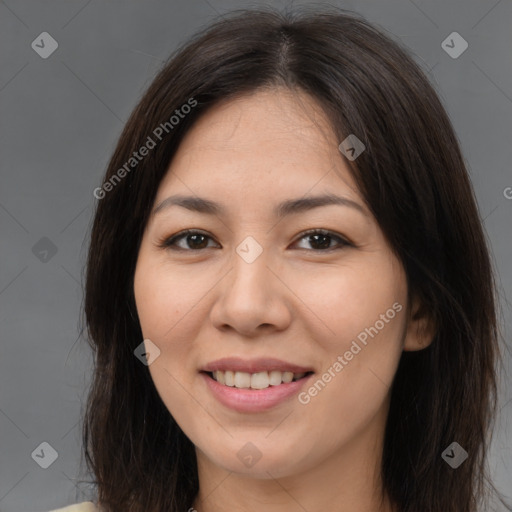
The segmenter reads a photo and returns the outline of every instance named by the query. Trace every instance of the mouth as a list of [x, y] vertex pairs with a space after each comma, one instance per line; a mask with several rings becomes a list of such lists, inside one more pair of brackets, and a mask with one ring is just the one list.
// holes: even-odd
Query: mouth
[[201, 373], [205, 374], [211, 379], [224, 386], [241, 389], [263, 390], [272, 387], [276, 387], [293, 382], [296, 382], [307, 378], [315, 372], [311, 371], [303, 372], [280, 371], [276, 370], [268, 371], [263, 371], [252, 373], [230, 370], [217, 370], [213, 371], [202, 371]]
[[282, 405], [291, 404], [292, 397], [297, 395], [314, 373], [314, 368], [301, 365], [280, 359], [269, 357], [246, 359], [238, 357], [225, 357], [208, 363], [198, 370], [203, 380], [209, 393], [223, 406], [239, 413], [262, 413]]

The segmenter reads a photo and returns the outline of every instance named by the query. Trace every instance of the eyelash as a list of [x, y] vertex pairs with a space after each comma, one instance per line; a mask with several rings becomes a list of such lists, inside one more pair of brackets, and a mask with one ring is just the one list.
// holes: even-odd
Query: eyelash
[[[192, 229], [187, 229], [172, 236], [161, 240], [158, 243], [158, 247], [164, 249], [168, 249], [176, 251], [198, 252], [212, 247], [207, 247], [199, 249], [186, 249], [176, 246], [176, 242], [181, 239], [185, 238], [189, 235], [201, 235], [213, 240], [210, 236], [204, 232]], [[330, 237], [332, 239], [336, 239], [339, 241], [337, 247], [330, 247], [326, 249], [306, 249], [300, 248], [304, 250], [316, 252], [331, 252], [334, 250], [340, 250], [347, 246], [354, 247], [354, 245], [339, 235], [331, 231], [323, 229], [313, 229], [302, 232], [297, 241], [307, 237], [309, 235], [318, 234]]]

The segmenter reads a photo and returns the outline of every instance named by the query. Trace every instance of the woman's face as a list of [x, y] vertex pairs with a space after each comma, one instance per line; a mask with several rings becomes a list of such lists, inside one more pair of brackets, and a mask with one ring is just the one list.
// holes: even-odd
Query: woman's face
[[[158, 190], [154, 208], [161, 205], [148, 222], [139, 252], [134, 285], [135, 299], [147, 350], [151, 353], [156, 345], [161, 352], [148, 367], [159, 395], [178, 424], [195, 445], [200, 463], [261, 478], [285, 476], [307, 471], [334, 457], [346, 461], [364, 452], [375, 453], [383, 436], [391, 384], [402, 352], [423, 346], [407, 302], [406, 274], [362, 199], [324, 114], [309, 96], [283, 90], [261, 91], [217, 105], [198, 120], [182, 142]], [[338, 204], [309, 201], [326, 194], [343, 198]], [[170, 238], [187, 229], [198, 231], [175, 239]], [[188, 197], [180, 206], [168, 198]], [[218, 369], [217, 382], [206, 372]], [[325, 231], [305, 235], [306, 230]]]

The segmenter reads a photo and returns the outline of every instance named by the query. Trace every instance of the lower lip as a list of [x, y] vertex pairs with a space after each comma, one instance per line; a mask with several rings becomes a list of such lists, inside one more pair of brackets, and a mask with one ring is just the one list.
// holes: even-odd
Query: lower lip
[[313, 374], [298, 380], [259, 390], [247, 389], [241, 389], [224, 385], [211, 378], [207, 373], [201, 372], [201, 375], [209, 389], [221, 404], [242, 413], [260, 412], [268, 410], [274, 407], [295, 395], [296, 395]]

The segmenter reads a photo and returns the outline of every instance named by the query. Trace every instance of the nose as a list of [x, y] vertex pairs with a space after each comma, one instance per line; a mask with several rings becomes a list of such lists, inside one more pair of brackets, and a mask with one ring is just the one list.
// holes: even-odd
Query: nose
[[216, 328], [222, 331], [232, 330], [246, 337], [255, 337], [275, 331], [281, 331], [287, 328], [291, 320], [291, 310], [290, 290], [283, 281], [283, 277], [279, 276], [279, 272], [271, 268], [264, 251], [255, 261], [248, 263], [236, 253], [233, 255], [231, 268], [215, 289], [217, 294], [210, 315], [211, 321]]

